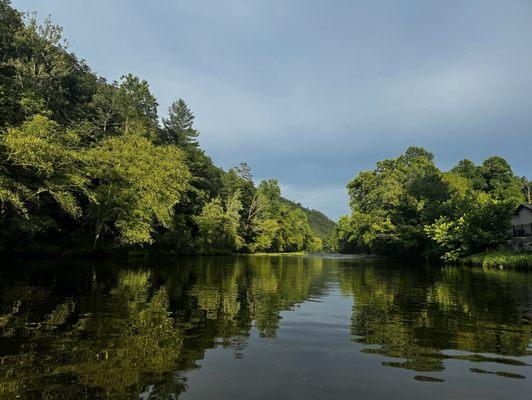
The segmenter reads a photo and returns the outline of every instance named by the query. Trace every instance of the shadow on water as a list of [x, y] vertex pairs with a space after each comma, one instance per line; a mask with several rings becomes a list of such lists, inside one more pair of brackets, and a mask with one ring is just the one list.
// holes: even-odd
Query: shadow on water
[[[275, 340], [282, 329], [281, 313], [297, 313], [298, 304], [311, 301], [326, 302], [333, 289], [352, 299], [352, 314], [344, 317], [350, 332], [340, 339], [361, 346], [361, 354], [382, 358], [383, 374], [389, 367], [424, 372], [411, 377], [420, 382], [442, 382], [447, 380], [426, 374], [445, 371], [448, 361], [468, 363], [470, 375], [489, 374], [505, 378], [526, 378], [526, 374], [494, 369], [493, 365], [527, 369], [526, 356], [531, 355], [532, 275], [509, 272], [451, 267], [415, 267], [374, 259], [350, 259], [319, 257], [203, 257], [171, 259], [84, 261], [11, 261], [3, 263], [0, 281], [1, 299], [0, 322], [0, 398], [93, 399], [176, 398], [188, 390], [188, 373], [199, 367], [208, 349], [222, 348], [240, 360], [249, 348], [252, 331], [265, 340]], [[489, 370], [475, 366], [490, 365]]]

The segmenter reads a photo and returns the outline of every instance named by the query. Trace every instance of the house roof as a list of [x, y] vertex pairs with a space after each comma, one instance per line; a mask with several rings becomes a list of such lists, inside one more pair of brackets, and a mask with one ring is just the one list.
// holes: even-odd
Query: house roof
[[523, 208], [525, 208], [531, 211], [532, 211], [532, 204], [528, 204], [522, 203], [524, 204], [521, 204], [517, 207], [516, 212], [520, 211]]

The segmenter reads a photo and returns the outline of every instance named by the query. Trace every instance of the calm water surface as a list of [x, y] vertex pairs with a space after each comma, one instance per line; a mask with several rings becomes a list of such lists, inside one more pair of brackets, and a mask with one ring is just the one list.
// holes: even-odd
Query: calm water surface
[[309, 257], [242, 256], [228, 257], [103, 261], [2, 261], [0, 271], [0, 398], [13, 399], [398, 399], [527, 399], [532, 394], [532, 274], [453, 267], [416, 266], [368, 259]]

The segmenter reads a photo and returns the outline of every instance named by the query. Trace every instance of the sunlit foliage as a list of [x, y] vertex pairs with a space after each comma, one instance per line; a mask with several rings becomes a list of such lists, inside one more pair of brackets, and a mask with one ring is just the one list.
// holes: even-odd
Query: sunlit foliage
[[522, 190], [523, 181], [514, 175], [508, 163], [498, 156], [486, 159], [480, 167], [467, 160], [463, 160], [449, 172], [442, 172], [434, 164], [432, 154], [421, 148], [411, 147], [396, 159], [389, 159], [378, 162], [376, 169], [362, 172], [348, 184], [351, 214], [341, 218], [330, 240], [333, 250], [347, 252], [367, 251], [378, 254], [436, 257], [448, 260], [455, 260], [467, 254], [496, 247], [505, 241], [512, 213], [516, 205], [525, 200]]
[[48, 253], [139, 251], [165, 253], [189, 253], [321, 250], [321, 245], [303, 213], [293, 210], [300, 207], [281, 203], [279, 189], [275, 180], [275, 196], [265, 194], [267, 190], [255, 187], [250, 167], [244, 162], [226, 172], [215, 166], [199, 145], [199, 133], [194, 126], [195, 116], [184, 100], [180, 99], [172, 104], [161, 124], [157, 112], [158, 103], [146, 81], [132, 74], [125, 74], [117, 81], [109, 83], [95, 74], [71, 52], [60, 27], [53, 24], [49, 17], [41, 26], [35, 14], [22, 14], [13, 9], [9, 0], [0, 0], [0, 158], [0, 251]]

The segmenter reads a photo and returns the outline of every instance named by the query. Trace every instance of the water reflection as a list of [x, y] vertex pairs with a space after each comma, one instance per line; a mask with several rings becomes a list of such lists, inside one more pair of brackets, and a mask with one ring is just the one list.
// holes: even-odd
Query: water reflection
[[[377, 268], [373, 267], [345, 268], [341, 270], [343, 291], [353, 294], [354, 300], [351, 330], [354, 336], [354, 341], [368, 345], [379, 345], [375, 348], [369, 346], [362, 351], [399, 359], [392, 361], [384, 361], [382, 365], [419, 371], [444, 371], [444, 360], [454, 359], [480, 363], [486, 362], [500, 364], [526, 366], [524, 362], [510, 357], [530, 355], [529, 347], [531, 336], [530, 318], [532, 287], [531, 276], [512, 272], [490, 271], [459, 267], [404, 269], [400, 266], [393, 268]], [[484, 356], [475, 353], [493, 353], [508, 357]], [[449, 349], [463, 351], [463, 354], [444, 352]]]
[[[262, 346], [276, 338], [283, 329], [281, 315], [295, 315], [299, 304], [310, 301], [326, 302], [334, 290], [353, 299], [352, 315], [345, 315], [345, 325], [350, 327], [351, 334], [336, 340], [362, 345], [361, 352], [380, 358], [386, 374], [387, 366], [422, 372], [412, 377], [421, 382], [440, 382], [444, 380], [430, 373], [446, 371], [448, 359], [468, 364], [470, 376], [493, 376], [507, 378], [526, 378], [528, 373], [527, 355], [531, 355], [532, 275], [451, 267], [438, 268], [404, 266], [376, 261], [308, 257], [244, 257], [231, 257], [91, 262], [86, 261], [10, 262], [2, 266], [0, 325], [0, 398], [90, 399], [174, 399], [188, 391], [188, 373], [201, 365], [208, 349], [224, 348], [240, 363], [251, 345]], [[256, 332], [262, 342], [249, 343], [251, 332]], [[312, 315], [308, 321], [319, 321], [324, 315]], [[511, 373], [503, 367], [519, 368]], [[364, 362], [355, 358], [350, 362]]]

